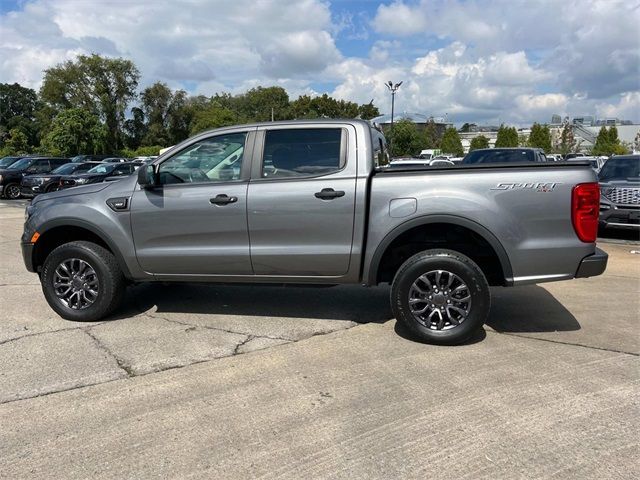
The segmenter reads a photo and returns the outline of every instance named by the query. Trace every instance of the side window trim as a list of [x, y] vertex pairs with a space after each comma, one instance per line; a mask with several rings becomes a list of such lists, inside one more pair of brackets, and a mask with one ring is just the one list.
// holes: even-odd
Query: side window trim
[[271, 128], [267, 127], [256, 131], [256, 139], [251, 163], [250, 182], [268, 182], [291, 181], [297, 181], [311, 179], [315, 179], [337, 174], [345, 170], [347, 166], [348, 144], [349, 134], [348, 129], [341, 125], [329, 125], [326, 127], [320, 127], [330, 129], [340, 129], [341, 133], [340, 158], [339, 162], [340, 168], [330, 172], [317, 175], [304, 175], [288, 177], [276, 177], [266, 178], [262, 176], [263, 170], [265, 146], [266, 146], [266, 135], [267, 131], [276, 130], [302, 130], [306, 129], [319, 128], [318, 126], [298, 127]]

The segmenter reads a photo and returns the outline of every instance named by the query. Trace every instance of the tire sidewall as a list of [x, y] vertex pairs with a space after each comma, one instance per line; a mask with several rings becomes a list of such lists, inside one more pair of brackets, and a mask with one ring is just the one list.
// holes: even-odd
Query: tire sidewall
[[[43, 292], [48, 303], [52, 309], [62, 317], [68, 320], [79, 321], [94, 321], [102, 317], [109, 309], [114, 292], [114, 288], [108, 268], [103, 259], [90, 249], [85, 246], [76, 244], [66, 244], [54, 249], [44, 262], [41, 278]], [[53, 286], [53, 276], [58, 265], [63, 261], [72, 258], [77, 258], [85, 261], [93, 268], [97, 275], [99, 284], [98, 299], [90, 306], [84, 309], [78, 310], [65, 306], [56, 295]]]
[[[410, 330], [414, 334], [422, 340], [430, 343], [450, 345], [463, 342], [473, 335], [485, 322], [490, 308], [490, 297], [488, 285], [484, 276], [478, 266], [466, 257], [456, 252], [439, 250], [423, 252], [409, 259], [400, 269], [392, 287], [392, 307], [398, 320], [402, 321]], [[458, 276], [465, 282], [469, 289], [471, 297], [471, 310], [469, 316], [458, 326], [451, 329], [439, 331], [430, 329], [420, 323], [413, 315], [409, 307], [409, 291], [414, 282], [422, 275], [432, 270], [446, 270]]]
[[[13, 200], [21, 198], [20, 197], [20, 187], [18, 184], [14, 183], [9, 183], [11, 184], [6, 185], [3, 193], [4, 193], [5, 198]], [[17, 187], [18, 191], [18, 192], [17, 196], [13, 197], [9, 196], [7, 192], [12, 187]]]

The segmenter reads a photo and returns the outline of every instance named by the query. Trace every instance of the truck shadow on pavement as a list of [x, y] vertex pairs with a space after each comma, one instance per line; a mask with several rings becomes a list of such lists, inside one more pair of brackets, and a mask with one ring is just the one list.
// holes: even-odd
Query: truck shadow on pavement
[[545, 289], [536, 285], [511, 288], [492, 288], [492, 302], [491, 311], [486, 324], [496, 331], [503, 333], [523, 333], [565, 331], [573, 331], [580, 330], [581, 326], [574, 316], [550, 293]]
[[[358, 286], [340, 286], [320, 288], [253, 285], [178, 284], [143, 284], [130, 288], [123, 306], [111, 320], [124, 319], [152, 309], [158, 314], [168, 313], [257, 317], [277, 317], [323, 320], [351, 321], [362, 324], [369, 323], [384, 323], [394, 318], [389, 303], [389, 286], [366, 288]], [[536, 285], [521, 287], [492, 289], [492, 306], [486, 325], [498, 332], [507, 333], [574, 331], [582, 328], [574, 316], [546, 290]], [[400, 336], [411, 339], [411, 335], [397, 324], [396, 331]], [[480, 335], [471, 342], [481, 341], [485, 336]]]

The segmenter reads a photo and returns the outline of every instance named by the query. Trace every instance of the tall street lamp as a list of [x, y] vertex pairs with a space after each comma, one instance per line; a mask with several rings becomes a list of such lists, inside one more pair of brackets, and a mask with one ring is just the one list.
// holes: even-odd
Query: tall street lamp
[[402, 81], [398, 83], [394, 84], [392, 83], [394, 82], [390, 81], [389, 82], [385, 84], [390, 91], [391, 93], [392, 98], [391, 113], [391, 132], [393, 131], [394, 115], [394, 106], [395, 96], [396, 92], [403, 82]]

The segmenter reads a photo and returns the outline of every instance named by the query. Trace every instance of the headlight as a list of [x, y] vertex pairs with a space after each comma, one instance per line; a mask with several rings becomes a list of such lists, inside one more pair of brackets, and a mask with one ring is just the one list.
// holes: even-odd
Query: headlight
[[605, 187], [601, 186], [600, 189], [600, 193], [602, 197], [604, 197], [608, 195], [614, 189], [611, 187]]
[[77, 184], [84, 184], [88, 182], [89, 180], [90, 179], [83, 178], [79, 178], [75, 180], [76, 185]]
[[0, 176], [0, 182], [1, 182], [3, 177], [2, 176], [1, 174]]
[[51, 179], [51, 177], [42, 177], [37, 179], [38, 183], [42, 183], [49, 182]]

